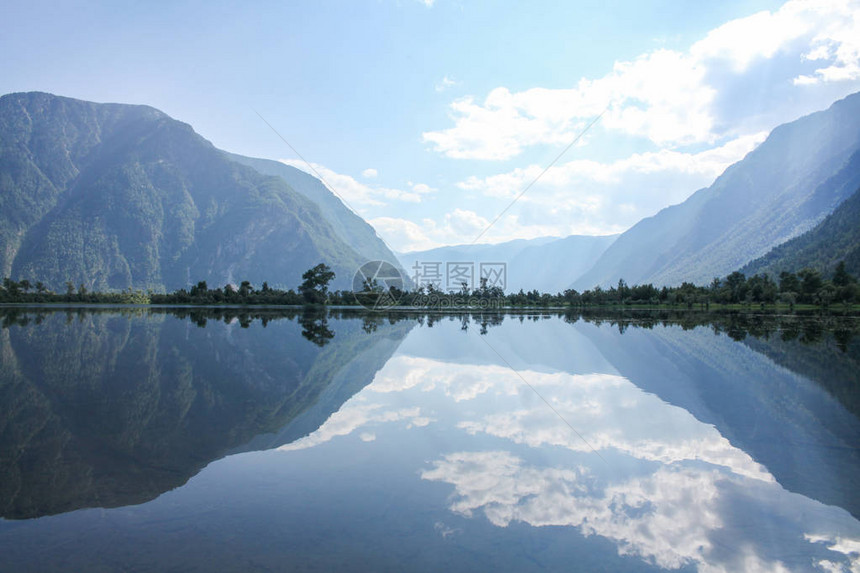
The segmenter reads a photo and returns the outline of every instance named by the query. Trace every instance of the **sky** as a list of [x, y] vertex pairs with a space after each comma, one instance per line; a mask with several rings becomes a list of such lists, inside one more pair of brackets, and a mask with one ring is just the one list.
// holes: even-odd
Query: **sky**
[[149, 104], [188, 124], [222, 150], [279, 160], [319, 176], [395, 250], [406, 251], [456, 244], [579, 234], [616, 234], [707, 186], [728, 166], [746, 156], [775, 126], [824, 108], [860, 88], [860, 0], [795, 0], [514, 2], [451, 0], [372, 0], [285, 2], [55, 2], [2, 0], [0, 14], [0, 94], [37, 90], [91, 101]]

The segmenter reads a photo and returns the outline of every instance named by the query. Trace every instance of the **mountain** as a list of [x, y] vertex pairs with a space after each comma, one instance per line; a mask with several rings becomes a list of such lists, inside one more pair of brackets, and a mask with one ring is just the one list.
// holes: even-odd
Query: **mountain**
[[826, 276], [832, 275], [838, 263], [844, 259], [846, 266], [846, 271], [855, 276], [860, 276], [860, 188], [830, 215], [813, 229], [772, 249], [768, 254], [745, 265], [740, 271], [749, 276], [762, 273], [777, 277], [781, 271], [795, 272], [807, 267], [816, 269]]
[[265, 175], [280, 177], [295, 191], [314, 202], [319, 208], [340, 239], [350, 246], [360, 255], [369, 261], [382, 260], [398, 265], [397, 258], [377, 234], [374, 228], [358, 215], [346, 207], [344, 203], [317, 178], [296, 168], [277, 161], [243, 156], [237, 154], [225, 153], [229, 159], [248, 166]]
[[0, 313], [0, 436], [0, 518], [25, 519], [91, 507], [115, 507], [143, 503], [187, 482], [209, 463], [231, 453], [274, 447], [311, 433], [355, 393], [371, 382], [416, 322], [381, 321], [370, 331], [358, 316], [327, 322], [334, 331], [327, 345], [314, 344], [303, 331], [309, 322], [326, 320], [283, 311], [194, 308], [144, 311], [121, 316], [115, 312], [79, 311], [73, 321], [67, 313], [12, 309]]
[[[783, 341], [779, 336], [759, 336], [740, 344], [731, 338], [731, 332], [718, 334], [709, 326], [688, 329], [673, 325], [658, 325], [650, 329], [630, 328], [626, 330], [577, 326], [620, 374], [643, 390], [687, 411], [701, 422], [713, 426], [735, 447], [747, 453], [788, 490], [845, 509], [855, 516], [860, 515], [855, 483], [860, 466], [860, 454], [855, 445], [860, 437], [860, 420], [826, 387], [805, 376], [817, 369], [809, 367], [808, 360], [817, 354], [834, 360], [828, 367], [831, 386], [847, 387], [849, 396], [856, 396], [856, 374], [845, 380], [831, 380], [834, 368], [850, 373], [856, 365], [856, 355], [838, 350], [829, 333], [821, 343], [807, 345]], [[787, 352], [800, 352], [784, 365], [772, 359]], [[797, 372], [791, 369], [805, 363], [806, 367]], [[820, 333], [822, 327], [811, 324]]]
[[590, 268], [616, 239], [619, 235], [597, 236], [581, 236], [573, 235], [544, 244], [528, 246], [512, 257], [510, 266], [514, 275], [514, 287], [519, 281], [520, 287], [510, 289], [517, 292], [520, 288], [527, 290], [532, 283], [538, 285], [529, 288], [552, 293], [561, 292], [568, 288], [574, 278], [580, 276], [586, 269]]
[[569, 287], [570, 283], [593, 265], [601, 255], [616, 239], [618, 235], [600, 236], [580, 236], [574, 235], [563, 238], [548, 237], [529, 240], [516, 240], [498, 244], [459, 245], [398, 254], [400, 261], [414, 279], [416, 261], [422, 269], [424, 263], [441, 263], [442, 288], [445, 288], [447, 263], [474, 263], [475, 287], [479, 283], [480, 263], [506, 263], [506, 292], [528, 291], [536, 289], [542, 292], [560, 292]]
[[643, 220], [621, 235], [592, 268], [573, 283], [578, 290], [613, 284], [623, 277], [629, 284], [650, 282], [659, 285], [677, 285], [684, 281], [705, 284], [717, 276], [724, 276], [767, 252], [772, 248], [811, 229], [860, 186], [860, 171], [855, 153], [860, 149], [860, 94], [854, 94], [835, 103], [828, 109], [777, 127], [761, 145], [728, 169], [709, 187], [698, 191], [681, 204], [664, 209], [654, 216]]
[[243, 281], [296, 288], [304, 271], [320, 262], [327, 262], [336, 272], [335, 288], [347, 288], [363, 257], [340, 237], [315, 203], [290, 188], [282, 179], [261, 174], [229, 159], [190, 127], [149, 106], [92, 103], [41, 93], [17, 93], [0, 97], [0, 274], [45, 283], [50, 289], [63, 289], [67, 280], [97, 290], [134, 288], [177, 289], [204, 279], [214, 286]]

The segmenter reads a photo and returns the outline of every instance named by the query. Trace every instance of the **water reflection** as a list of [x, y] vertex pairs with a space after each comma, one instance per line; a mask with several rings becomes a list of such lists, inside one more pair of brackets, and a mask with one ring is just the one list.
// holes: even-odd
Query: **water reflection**
[[[477, 338], [462, 335], [449, 345], [452, 329], [467, 330], [470, 323], [462, 317], [448, 324], [445, 335], [416, 330], [368, 386], [316, 432], [281, 450], [311, 448], [352, 433], [375, 436], [412, 427], [418, 418], [450, 447], [421, 470], [422, 479], [452, 486], [448, 510], [467, 519], [484, 518], [498, 528], [521, 522], [535, 527], [566, 526], [614, 541], [617, 552], [669, 570], [692, 566], [706, 571], [807, 570], [812, 564], [827, 570], [852, 570], [860, 566], [860, 523], [841, 507], [856, 510], [857, 445], [860, 441], [860, 422], [818, 386], [736, 341], [738, 329], [665, 327], [651, 324], [648, 329], [629, 329], [634, 323], [615, 322], [610, 329], [603, 321], [512, 325], [489, 340], [518, 371], [497, 362]], [[576, 429], [572, 432], [522, 380], [551, 402], [553, 409]], [[722, 414], [715, 426], [692, 414]], [[426, 405], [412, 410], [394, 408], [404, 402]], [[791, 488], [775, 479], [770, 463]], [[765, 341], [778, 330], [759, 331]], [[814, 498], [841, 503], [842, 507], [828, 505]], [[746, 418], [741, 421], [728, 410], [740, 411]], [[535, 350], [562, 347], [562, 353]], [[772, 344], [787, 342], [778, 335]]]
[[671, 464], [603, 479], [588, 466], [560, 467], [533, 465], [507, 451], [459, 452], [447, 455], [422, 474], [423, 479], [447, 482], [456, 488], [450, 510], [470, 518], [478, 511], [496, 526], [505, 527], [516, 521], [535, 526], [574, 526], [584, 535], [598, 535], [615, 541], [619, 554], [636, 556], [668, 570], [693, 565], [701, 570], [718, 571], [806, 570], [811, 563], [832, 570], [854, 570], [860, 562], [856, 551], [860, 546], [860, 526], [844, 512], [792, 494], [771, 483], [754, 480], [714, 467]]
[[0, 569], [91, 568], [106, 561], [132, 569], [197, 568], [235, 570], [318, 566], [323, 569], [495, 570], [588, 569], [811, 570], [849, 571], [860, 568], [860, 499], [855, 484], [860, 471], [860, 421], [856, 415], [860, 353], [856, 318], [642, 313], [617, 316], [530, 312], [517, 315], [324, 312], [194, 308], [83, 312], [12, 311], [4, 316], [0, 340], [0, 501], [6, 518], [37, 517], [87, 507], [139, 506], [99, 513], [83, 511], [0, 526]]
[[[279, 432], [318, 402], [344, 369], [349, 371], [351, 393], [325, 405], [329, 410], [316, 415], [323, 420], [366, 383], [391, 354], [412, 325], [384, 325], [371, 336], [361, 330], [359, 320], [343, 321], [336, 339], [324, 314], [210, 311], [196, 309], [169, 313], [130, 311], [120, 314], [104, 312], [28, 313], [7, 314], [4, 328], [0, 333], [0, 485], [0, 517], [28, 518], [93, 506], [110, 507], [141, 503], [182, 484], [213, 460], [263, 434]], [[363, 356], [360, 368], [351, 368], [356, 357]]]

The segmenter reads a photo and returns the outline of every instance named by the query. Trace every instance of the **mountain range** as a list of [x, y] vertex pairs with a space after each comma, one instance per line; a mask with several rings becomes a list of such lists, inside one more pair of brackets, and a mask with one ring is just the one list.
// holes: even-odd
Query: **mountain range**
[[842, 204], [860, 188], [860, 94], [851, 95], [826, 109], [775, 128], [761, 145], [726, 170], [710, 186], [640, 222], [620, 235], [551, 237], [489, 245], [461, 245], [395, 255], [367, 222], [347, 207], [322, 181], [285, 163], [242, 156], [217, 149], [190, 127], [149, 106], [93, 103], [36, 92], [0, 96], [0, 274], [62, 291], [68, 283], [96, 290], [149, 289], [160, 291], [187, 287], [205, 279], [212, 286], [248, 281], [295, 289], [304, 271], [323, 261], [337, 273], [332, 288], [349, 289], [356, 269], [367, 260], [385, 260], [400, 265], [405, 278], [416, 276], [416, 263], [438, 263], [442, 288], [459, 288], [459, 283], [445, 285], [447, 263], [473, 264], [472, 285], [478, 287], [481, 263], [506, 263], [506, 292], [535, 289], [546, 292], [611, 286], [623, 277], [629, 284], [677, 285], [685, 281], [702, 284], [742, 268], [748, 274], [815, 266], [827, 274], [843, 258], [854, 275], [858, 273], [857, 199]]
[[616, 284], [622, 277], [629, 284], [678, 285], [685, 281], [703, 285], [743, 267], [744, 273], [795, 271], [807, 265], [830, 274], [839, 260], [845, 259], [850, 273], [860, 273], [860, 237], [857, 198], [846, 201], [860, 186], [860, 93], [834, 103], [830, 108], [777, 127], [761, 145], [730, 167], [709, 187], [693, 193], [687, 200], [644, 219], [619, 236], [547, 238], [490, 245], [462, 245], [398, 254], [401, 263], [409, 270], [418, 261], [438, 261], [444, 263], [462, 261], [499, 261], [508, 264], [508, 292], [534, 289], [552, 293], [572, 288], [582, 291], [598, 285], [605, 288]]
[[[578, 277], [592, 266], [617, 238], [617, 235], [597, 236], [582, 236], [575, 235], [562, 238], [548, 237], [529, 240], [517, 240], [496, 244], [462, 245], [396, 254], [400, 262], [414, 280], [416, 276], [416, 264], [420, 275], [425, 263], [441, 263], [442, 288], [446, 289], [448, 263], [465, 263], [474, 265], [475, 287], [479, 286], [480, 263], [502, 263], [506, 264], [506, 278], [504, 290], [510, 292], [537, 290], [554, 293], [563, 291]], [[450, 288], [459, 288], [452, 284]]]
[[774, 129], [765, 141], [740, 161], [731, 166], [709, 187], [698, 191], [681, 204], [669, 207], [635, 225], [619, 237], [592, 268], [572, 283], [577, 290], [614, 284], [622, 277], [630, 284], [677, 285], [684, 281], [705, 285], [715, 277], [725, 276], [752, 260], [764, 255], [774, 247], [813, 228], [860, 186], [860, 165], [857, 154], [860, 149], [860, 94], [854, 94], [835, 103], [827, 110], [814, 113]]
[[214, 285], [248, 281], [295, 289], [304, 271], [323, 261], [337, 273], [333, 288], [349, 288], [354, 272], [368, 257], [396, 261], [371, 229], [324, 188], [288, 169], [283, 170], [302, 190], [297, 192], [283, 177], [265, 174], [233, 159], [184, 124], [149, 106], [93, 103], [41, 93], [17, 93], [0, 99], [0, 275], [41, 282], [53, 289], [61, 289], [68, 282], [99, 290], [139, 289], [172, 290], [205, 280]]

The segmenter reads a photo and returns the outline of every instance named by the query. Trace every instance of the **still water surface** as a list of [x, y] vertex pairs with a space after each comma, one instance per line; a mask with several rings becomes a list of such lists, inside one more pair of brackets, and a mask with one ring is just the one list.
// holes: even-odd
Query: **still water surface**
[[340, 311], [324, 316], [291, 312], [182, 310], [62, 311], [19, 309], [0, 313], [0, 570], [5, 571], [490, 571], [777, 571], [857, 571], [860, 567], [860, 328], [856, 318], [697, 316], [584, 317], [556, 314], [465, 316], [370, 315]]

